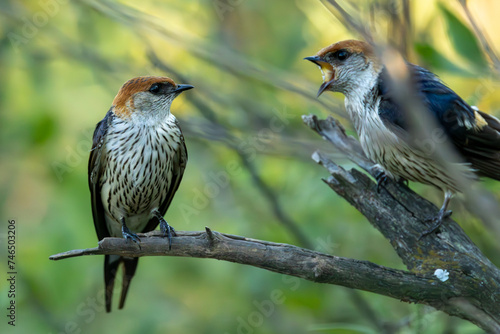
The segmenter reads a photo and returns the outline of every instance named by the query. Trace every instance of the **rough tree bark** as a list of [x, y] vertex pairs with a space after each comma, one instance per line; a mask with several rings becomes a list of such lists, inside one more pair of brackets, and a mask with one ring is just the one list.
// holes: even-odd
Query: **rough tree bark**
[[[427, 219], [439, 210], [431, 203], [416, 194], [403, 184], [389, 182], [378, 191], [375, 183], [365, 174], [355, 169], [347, 171], [316, 151], [312, 158], [327, 169], [331, 176], [323, 181], [361, 212], [389, 241], [409, 270], [403, 271], [381, 266], [370, 262], [338, 257], [286, 244], [280, 244], [214, 232], [207, 228], [205, 232], [179, 232], [173, 241], [173, 248], [169, 250], [168, 241], [156, 231], [143, 235], [140, 249], [134, 244], [119, 238], [107, 238], [100, 241], [97, 248], [71, 251], [51, 256], [50, 259], [55, 260], [84, 255], [115, 254], [137, 257], [144, 256], [179, 256], [218, 259], [252, 266], [321, 283], [333, 284], [373, 292], [405, 301], [429, 305], [446, 313], [471, 321], [486, 331], [493, 333], [500, 333], [500, 270], [487, 259], [453, 220], [447, 219], [438, 233], [427, 236], [419, 240], [420, 234], [428, 228]], [[342, 126], [330, 116], [327, 120], [318, 120], [316, 116], [302, 116], [305, 123], [347, 156], [353, 162], [371, 174], [378, 172], [370, 160], [366, 158], [358, 142], [352, 137], [346, 135]], [[437, 269], [445, 270], [450, 274], [447, 280], [439, 279], [435, 273]]]

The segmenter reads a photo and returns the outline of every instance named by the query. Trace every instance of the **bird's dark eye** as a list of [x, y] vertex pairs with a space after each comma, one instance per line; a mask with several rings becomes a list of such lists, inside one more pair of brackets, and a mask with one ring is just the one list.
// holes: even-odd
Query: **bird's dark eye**
[[350, 55], [350, 53], [348, 51], [344, 50], [338, 50], [334, 55], [335, 58], [341, 61], [343, 61], [347, 59]]
[[156, 83], [154, 84], [150, 87], [149, 91], [154, 94], [158, 94], [160, 92], [161, 88], [160, 84]]

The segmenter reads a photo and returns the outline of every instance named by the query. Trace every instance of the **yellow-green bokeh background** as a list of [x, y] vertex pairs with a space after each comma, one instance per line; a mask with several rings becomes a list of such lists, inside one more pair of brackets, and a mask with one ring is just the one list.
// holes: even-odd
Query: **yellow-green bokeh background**
[[[181, 120], [190, 156], [183, 182], [165, 218], [178, 230], [202, 230], [206, 225], [218, 231], [278, 242], [300, 244], [277, 217], [264, 193], [233, 148], [238, 146], [285, 213], [319, 251], [373, 262], [390, 267], [405, 269], [390, 245], [362, 216], [320, 181], [328, 173], [309, 158], [314, 150], [321, 147], [346, 166], [351, 166], [302, 123], [300, 115], [314, 113], [323, 117], [333, 112], [349, 127], [342, 110], [342, 95], [325, 94], [319, 103], [314, 96], [321, 79], [318, 69], [301, 59], [338, 40], [360, 37], [355, 31], [342, 25], [319, 0], [274, 1], [252, 0], [121, 1], [12, 1], [0, 1], [0, 224], [2, 269], [7, 261], [5, 237], [8, 219], [15, 219], [17, 228], [17, 327], [6, 326], [7, 280], [0, 279], [1, 333], [307, 333], [374, 333], [382, 331], [374, 323], [391, 323], [402, 333], [480, 333], [474, 325], [425, 308], [372, 294], [295, 279], [258, 269], [214, 260], [162, 257], [142, 258], [124, 310], [105, 314], [102, 303], [102, 257], [83, 257], [54, 262], [47, 260], [52, 253], [96, 246], [87, 182], [87, 161], [94, 125], [104, 116], [122, 82], [139, 75], [168, 75], [178, 82], [193, 84], [197, 88], [185, 93], [174, 102], [173, 113]], [[462, 28], [452, 18], [469, 27], [458, 1], [411, 1], [412, 29], [408, 52], [409, 61], [429, 67], [470, 103], [498, 116], [500, 107], [498, 77], [481, 67], [485, 58], [465, 36], [462, 44], [450, 37]], [[349, 12], [374, 28], [380, 39], [386, 39], [391, 26], [385, 5], [398, 1], [341, 1]], [[498, 265], [498, 250], [488, 231], [456, 202], [454, 206], [455, 217], [479, 246]], [[494, 46], [500, 47], [499, 1], [476, 0], [470, 8]], [[411, 185], [439, 205], [442, 194], [428, 187]], [[230, 174], [229, 184], [216, 185], [213, 175]], [[371, 308], [377, 321], [370, 320], [360, 303]], [[485, 185], [495, 194], [500, 186], [491, 181]], [[369, 3], [374, 6], [376, 15], [370, 16]], [[279, 303], [271, 301], [279, 293]]]

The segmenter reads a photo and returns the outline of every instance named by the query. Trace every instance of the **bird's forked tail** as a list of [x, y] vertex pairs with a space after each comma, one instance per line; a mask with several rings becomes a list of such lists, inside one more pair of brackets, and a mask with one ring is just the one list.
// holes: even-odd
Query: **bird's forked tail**
[[123, 308], [127, 294], [130, 283], [135, 273], [137, 266], [138, 262], [138, 258], [133, 258], [125, 257], [114, 255], [105, 255], [104, 268], [105, 291], [106, 311], [110, 313], [111, 308], [114, 284], [118, 269], [121, 263], [125, 264], [124, 265], [123, 272], [122, 287], [119, 305], [119, 309]]

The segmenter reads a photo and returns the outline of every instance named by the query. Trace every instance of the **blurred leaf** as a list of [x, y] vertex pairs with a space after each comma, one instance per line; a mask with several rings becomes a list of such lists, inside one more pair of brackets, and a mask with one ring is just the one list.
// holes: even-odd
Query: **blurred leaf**
[[454, 14], [441, 4], [438, 5], [443, 14], [448, 27], [448, 31], [450, 39], [457, 53], [467, 60], [475, 67], [479, 69], [483, 69], [487, 68], [487, 63], [484, 57], [482, 49], [480, 48], [476, 38], [472, 31], [459, 19]]
[[32, 125], [31, 138], [32, 143], [38, 145], [42, 145], [54, 135], [56, 127], [56, 123], [53, 116], [46, 113], [43, 113], [36, 119]]
[[414, 49], [426, 64], [428, 66], [435, 70], [440, 70], [454, 72], [463, 75], [473, 75], [469, 72], [453, 63], [449, 59], [444, 56], [432, 46], [426, 43], [415, 43]]

